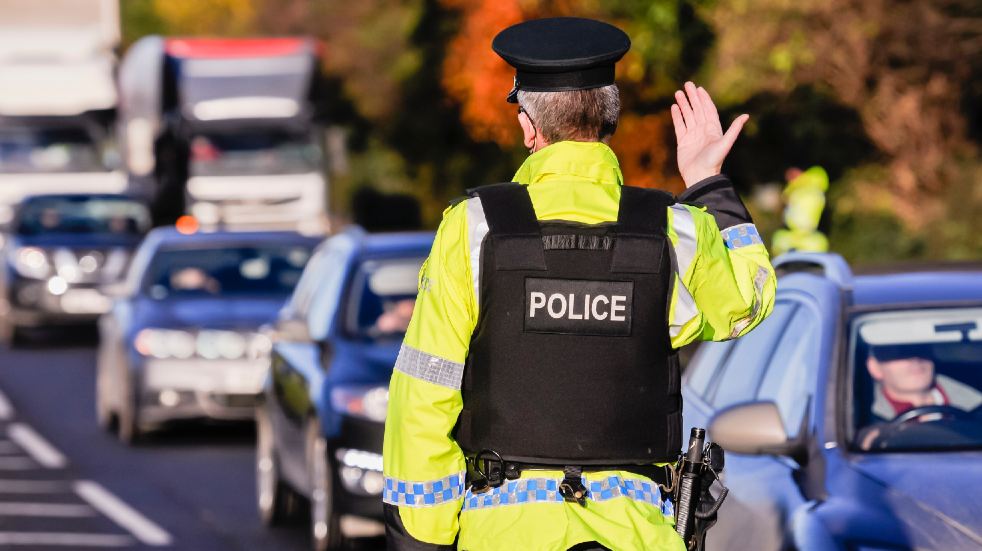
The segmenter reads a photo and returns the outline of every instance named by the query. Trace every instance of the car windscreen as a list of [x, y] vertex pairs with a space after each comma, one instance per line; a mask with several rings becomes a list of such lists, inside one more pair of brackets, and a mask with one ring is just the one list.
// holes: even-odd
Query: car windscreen
[[219, 134], [200, 134], [192, 138], [190, 146], [190, 168], [192, 176], [225, 176], [244, 175], [299, 174], [313, 172], [319, 170], [320, 152], [314, 140], [308, 136], [293, 135], [269, 131], [244, 131], [235, 133]]
[[72, 127], [13, 127], [0, 129], [0, 173], [51, 173], [96, 172], [105, 170], [97, 144], [84, 129]]
[[97, 234], [140, 235], [148, 231], [151, 225], [150, 213], [143, 204], [127, 198], [73, 196], [63, 197], [38, 197], [30, 199], [21, 205], [14, 226], [15, 233], [24, 236], [65, 233], [76, 234]]
[[144, 279], [143, 292], [154, 299], [243, 296], [287, 297], [299, 279], [312, 247], [291, 243], [278, 244], [238, 246], [234, 245], [216, 245], [212, 247], [164, 247], [156, 253], [150, 263]]
[[413, 257], [407, 258], [368, 259], [361, 262], [350, 283], [347, 306], [346, 325], [347, 332], [353, 337], [370, 340], [401, 339], [404, 335], [411, 319], [417, 293], [418, 277], [424, 258]]
[[853, 319], [850, 328], [854, 442], [856, 448], [867, 451], [930, 451], [982, 447], [982, 307], [904, 310], [863, 314]]

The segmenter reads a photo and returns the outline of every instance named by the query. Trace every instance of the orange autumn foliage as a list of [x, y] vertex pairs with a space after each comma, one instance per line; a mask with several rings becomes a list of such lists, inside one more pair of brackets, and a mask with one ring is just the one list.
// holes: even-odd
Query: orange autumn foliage
[[676, 170], [676, 162], [674, 137], [670, 135], [672, 131], [670, 113], [640, 115], [628, 113], [622, 114], [617, 130], [610, 145], [617, 154], [626, 184], [640, 187], [657, 188], [677, 194], [684, 190], [684, 185]]
[[484, 141], [493, 141], [503, 146], [512, 145], [515, 140], [515, 111], [503, 101], [513, 82], [514, 71], [491, 50], [491, 43], [494, 37], [501, 29], [523, 20], [525, 16], [517, 2], [505, 0], [442, 0], [445, 6], [462, 11], [462, 27], [448, 46], [448, 52], [443, 67], [443, 85], [449, 96], [461, 105], [461, 120], [473, 138]]

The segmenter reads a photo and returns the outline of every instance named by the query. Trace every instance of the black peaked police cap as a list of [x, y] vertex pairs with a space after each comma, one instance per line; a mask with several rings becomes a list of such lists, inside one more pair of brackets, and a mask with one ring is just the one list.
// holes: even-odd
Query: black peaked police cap
[[630, 49], [630, 40], [626, 33], [612, 25], [591, 19], [566, 17], [531, 20], [516, 24], [501, 31], [492, 42], [492, 49], [516, 70], [515, 85], [507, 97], [509, 103], [517, 103], [517, 90], [546, 92], [591, 89], [614, 84], [614, 65]]

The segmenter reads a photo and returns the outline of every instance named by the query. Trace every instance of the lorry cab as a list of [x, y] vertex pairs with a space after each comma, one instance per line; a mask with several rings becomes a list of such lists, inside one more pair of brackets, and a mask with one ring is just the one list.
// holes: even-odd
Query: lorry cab
[[255, 38], [233, 39], [167, 38], [153, 36], [136, 41], [124, 58], [120, 72], [120, 132], [131, 188], [149, 199], [157, 224], [168, 223], [185, 214], [194, 215], [203, 226], [245, 229], [291, 229], [313, 234], [326, 230], [327, 194], [323, 163], [323, 135], [315, 108], [320, 79], [317, 42], [304, 38]]
[[0, 26], [0, 226], [10, 223], [17, 204], [28, 195], [59, 193], [119, 193], [125, 191], [126, 179], [116, 167], [112, 123], [117, 103], [114, 75], [119, 34], [118, 2], [114, 0], [54, 0], [42, 3], [31, 0], [2, 0]]

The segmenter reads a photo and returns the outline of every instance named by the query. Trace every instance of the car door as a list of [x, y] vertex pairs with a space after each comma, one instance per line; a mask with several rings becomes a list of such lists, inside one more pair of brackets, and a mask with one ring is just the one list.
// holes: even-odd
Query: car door
[[268, 397], [271, 402], [271, 415], [274, 428], [274, 437], [285, 476], [297, 487], [301, 487], [306, 476], [305, 439], [305, 423], [313, 407], [310, 389], [319, 387], [323, 372], [321, 361], [325, 321], [334, 315], [337, 301], [326, 300], [329, 296], [334, 296], [345, 276], [353, 244], [344, 236], [338, 236], [329, 240], [306, 268], [291, 299], [276, 325], [278, 337], [273, 349]]
[[[776, 402], [790, 438], [796, 437], [809, 411], [817, 369], [822, 329], [818, 307], [804, 297], [786, 298], [777, 301], [774, 314], [753, 332], [735, 345], [713, 393], [709, 395], [713, 412], [738, 403], [759, 400], [770, 400]], [[709, 549], [785, 549], [790, 540], [788, 532], [790, 516], [804, 501], [795, 476], [800, 466], [792, 459], [787, 457], [728, 454], [724, 482], [731, 492], [720, 513], [720, 521], [710, 537]], [[743, 380], [732, 370], [733, 366], [752, 364]]]

